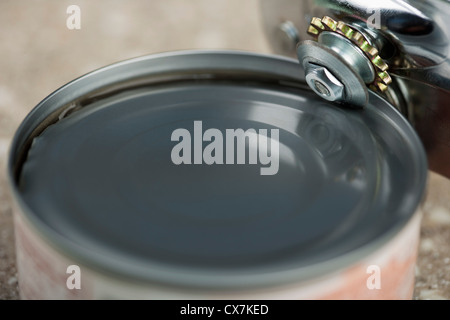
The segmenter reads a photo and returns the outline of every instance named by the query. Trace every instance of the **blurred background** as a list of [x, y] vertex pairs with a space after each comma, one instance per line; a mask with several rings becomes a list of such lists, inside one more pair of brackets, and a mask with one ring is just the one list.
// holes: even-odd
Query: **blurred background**
[[[37, 103], [62, 85], [87, 72], [118, 61], [146, 54], [185, 49], [235, 49], [270, 54], [270, 47], [264, 36], [258, 0], [193, 0], [189, 1], [175, 0], [70, 0], [0, 0], [0, 230], [0, 299], [18, 299], [18, 279], [16, 273], [11, 201], [6, 184], [6, 159], [10, 141], [20, 122]], [[417, 299], [450, 299], [450, 180], [431, 173], [427, 197], [424, 207], [426, 213], [422, 229], [422, 237], [415, 295]], [[69, 15], [66, 11], [69, 5], [78, 5], [81, 10], [81, 30], [69, 30], [65, 24]]]

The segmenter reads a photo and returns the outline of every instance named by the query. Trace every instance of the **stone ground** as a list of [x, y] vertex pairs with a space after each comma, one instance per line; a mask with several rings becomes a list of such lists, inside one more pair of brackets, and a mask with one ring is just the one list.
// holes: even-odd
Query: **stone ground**
[[[157, 1], [135, 0], [130, 1], [110, 0], [70, 0], [51, 1], [1, 0], [0, 5], [0, 42], [2, 47], [0, 51], [0, 299], [18, 299], [16, 271], [11, 202], [6, 185], [6, 157], [10, 140], [20, 122], [31, 109], [48, 94], [67, 82], [89, 71], [120, 60], [157, 52], [184, 49], [208, 48], [219, 49], [236, 49], [266, 53], [271, 52], [262, 32], [257, 0], [199, 0], [191, 1], [175, 0]], [[431, 174], [428, 197], [424, 206], [426, 214], [423, 224], [419, 263], [417, 271], [416, 299], [450, 299], [450, 181], [437, 175]], [[81, 6], [81, 30], [67, 30], [66, 25], [66, 9], [71, 3]]]

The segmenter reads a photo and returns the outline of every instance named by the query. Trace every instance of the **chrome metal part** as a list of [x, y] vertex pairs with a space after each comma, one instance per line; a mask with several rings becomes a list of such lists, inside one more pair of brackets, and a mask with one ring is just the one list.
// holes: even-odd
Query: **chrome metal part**
[[[394, 53], [390, 50], [391, 58], [401, 56], [414, 66], [421, 67], [440, 64], [448, 59], [448, 38], [449, 32], [446, 21], [450, 13], [450, 6], [448, 1], [444, 0], [415, 1], [389, 0], [374, 1], [370, 0], [331, 0], [327, 1], [305, 0], [280, 0], [275, 2], [271, 0], [262, 0], [262, 12], [267, 33], [275, 49], [280, 53], [293, 56], [295, 52], [281, 52], [277, 46], [278, 40], [271, 38], [273, 25], [279, 25], [281, 16], [292, 22], [298, 30], [307, 30], [311, 20], [314, 16], [318, 17], [327, 16], [361, 27], [370, 33], [375, 42], [390, 49], [396, 49]], [[305, 32], [300, 32], [300, 41], [308, 38]], [[380, 52], [384, 59], [387, 53]], [[408, 65], [405, 61], [404, 65]]]
[[[363, 107], [367, 105], [368, 99], [368, 90], [362, 78], [350, 65], [343, 57], [328, 47], [320, 43], [314, 41], [306, 40], [298, 48], [298, 58], [302, 63], [307, 79], [312, 71], [311, 65], [323, 67], [326, 70], [344, 86], [343, 94], [336, 95], [333, 97], [327, 97], [320, 93], [315, 86], [314, 81], [307, 81], [308, 85], [317, 93], [324, 98], [330, 101], [340, 102], [353, 107]], [[332, 83], [334, 81], [328, 81]]]
[[344, 100], [345, 96], [344, 91], [345, 87], [327, 68], [316, 65], [310, 64], [305, 68], [306, 74], [306, 80], [308, 85], [320, 96], [325, 99], [329, 101], [340, 101]]
[[280, 40], [273, 31], [283, 21], [290, 20], [299, 32], [299, 42], [312, 38], [307, 32], [313, 17], [323, 17], [327, 16], [336, 21], [341, 21], [363, 35], [363, 40], [378, 50], [380, 56], [389, 66], [389, 73], [394, 83], [382, 94], [414, 124], [427, 150], [431, 169], [450, 177], [450, 167], [447, 162], [450, 157], [450, 29], [448, 22], [450, 15], [450, 0], [409, 0], [381, 0], [375, 2], [371, 0], [277, 0], [261, 0], [262, 14], [267, 37], [277, 53], [293, 57], [297, 53], [279, 45]]
[[361, 75], [366, 83], [375, 91], [384, 92], [388, 89], [388, 85], [392, 84], [392, 79], [388, 73], [389, 65], [382, 59], [376, 46], [372, 45], [373, 41], [369, 41], [364, 31], [361, 31], [342, 21], [337, 21], [328, 16], [324, 16], [323, 18], [313, 17], [307, 32], [320, 42], [329, 47], [334, 51], [341, 55], [357, 73]]
[[[268, 290], [272, 293], [284, 286], [301, 285], [356, 265], [379, 252], [413, 221], [426, 184], [426, 159], [420, 141], [407, 121], [383, 99], [371, 92], [366, 110], [342, 110], [319, 98], [304, 86], [305, 78], [295, 59], [244, 53], [194, 51], [151, 55], [105, 67], [69, 83], [46, 98], [24, 120], [12, 141], [8, 169], [11, 191], [17, 201], [19, 217], [31, 226], [20, 233], [25, 242], [32, 234], [87, 271], [93, 270], [104, 278], [122, 279], [160, 290], [166, 286], [186, 291], [227, 294]], [[207, 166], [175, 165], [170, 160], [175, 142], [169, 137], [179, 128], [192, 129], [196, 121], [204, 121], [204, 128], [255, 128], [279, 131], [279, 173], [271, 176], [261, 176], [259, 168], [249, 163], [233, 167], [216, 164]], [[32, 250], [31, 256], [25, 250], [23, 266], [34, 265], [48, 255], [47, 251]], [[25, 277], [22, 286], [44, 283], [31, 276]], [[63, 110], [72, 110], [71, 114], [58, 119]], [[365, 267], [361, 286], [366, 290]], [[53, 289], [55, 283], [50, 275], [48, 280]], [[66, 290], [66, 281], [61, 281], [62, 291]], [[60, 270], [52, 262], [50, 270]]]

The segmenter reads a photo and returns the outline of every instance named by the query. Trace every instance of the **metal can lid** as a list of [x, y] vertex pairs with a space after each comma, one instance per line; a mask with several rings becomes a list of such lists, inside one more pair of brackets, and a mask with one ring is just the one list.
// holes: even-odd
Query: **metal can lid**
[[[403, 117], [385, 101], [371, 92], [369, 106], [364, 110], [341, 109], [321, 100], [303, 86], [298, 63], [294, 60], [240, 53], [212, 53], [198, 52], [145, 57], [105, 68], [83, 77], [64, 87], [42, 102], [24, 122], [14, 141], [10, 166], [11, 172], [30, 132], [64, 105], [66, 109], [34, 139], [14, 187], [25, 213], [46, 237], [67, 254], [94, 268], [132, 278], [175, 285], [217, 288], [235, 288], [273, 285], [308, 279], [349, 266], [385, 243], [409, 221], [421, 200], [426, 180], [425, 153], [415, 133]], [[82, 100], [83, 92], [96, 92], [95, 86], [111, 86], [105, 94]], [[140, 65], [159, 66], [156, 71], [144, 72]], [[152, 80], [150, 85], [134, 85], [143, 78]]]

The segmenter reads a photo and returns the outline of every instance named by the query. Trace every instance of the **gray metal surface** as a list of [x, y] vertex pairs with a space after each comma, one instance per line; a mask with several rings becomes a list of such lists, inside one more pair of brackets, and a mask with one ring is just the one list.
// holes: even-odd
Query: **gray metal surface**
[[[423, 149], [413, 130], [400, 114], [378, 96], [371, 94], [368, 107], [363, 111], [338, 108], [321, 100], [305, 88], [303, 76], [296, 61], [265, 56], [239, 53], [186, 52], [145, 57], [111, 66], [78, 79], [52, 94], [35, 109], [20, 127], [13, 142], [9, 166], [10, 180], [18, 202], [27, 218], [49, 242], [67, 255], [93, 268], [125, 277], [180, 286], [220, 288], [244, 288], [274, 285], [309, 279], [350, 266], [387, 242], [409, 221], [421, 200], [426, 180], [426, 162]], [[260, 176], [258, 167], [247, 165], [174, 165], [169, 157], [172, 148], [171, 133], [179, 127], [191, 130], [195, 120], [202, 120], [205, 128], [230, 129], [278, 129], [280, 133], [280, 165], [278, 175]], [[36, 136], [23, 167], [22, 162], [33, 131]], [[37, 129], [46, 118], [53, 125]]]
[[343, 83], [342, 83], [325, 67], [309, 63], [306, 64], [305, 72], [306, 74], [305, 79], [310, 88], [323, 98], [328, 101], [343, 101], [345, 98], [345, 88]]
[[348, 62], [350, 66], [354, 69], [357, 74], [359, 74], [365, 83], [368, 84], [373, 82], [375, 78], [375, 71], [373, 66], [362, 51], [351, 43], [349, 40], [340, 35], [336, 33], [328, 32], [322, 32], [317, 40], [321, 43], [327, 46], [332, 50], [336, 52], [338, 55], [342, 56], [344, 60]]
[[[306, 30], [313, 16], [322, 17], [326, 15], [337, 18], [345, 22], [360, 25], [366, 31], [370, 31], [374, 43], [384, 49], [383, 58], [401, 57], [402, 61], [409, 63], [409, 70], [420, 69], [425, 67], [438, 66], [448, 68], [449, 60], [449, 37], [450, 29], [447, 20], [450, 10], [450, 6], [448, 0], [433, 0], [423, 1], [419, 0], [407, 1], [390, 0], [377, 2], [369, 0], [330, 0], [326, 1], [306, 0], [282, 0], [278, 1], [262, 0], [262, 12], [265, 28], [270, 41], [278, 52], [287, 55], [295, 56], [295, 50], [279, 52], [286, 47], [279, 45], [280, 40], [275, 32], [282, 21], [290, 21], [297, 30]], [[442, 84], [438, 86], [449, 89], [449, 78], [432, 79]], [[305, 32], [299, 32], [299, 41], [309, 39]], [[377, 22], [380, 24], [367, 28], [367, 22], [372, 23]], [[378, 12], [378, 21], [375, 21], [373, 15]], [[395, 66], [401, 68], [407, 66], [401, 63]]]

